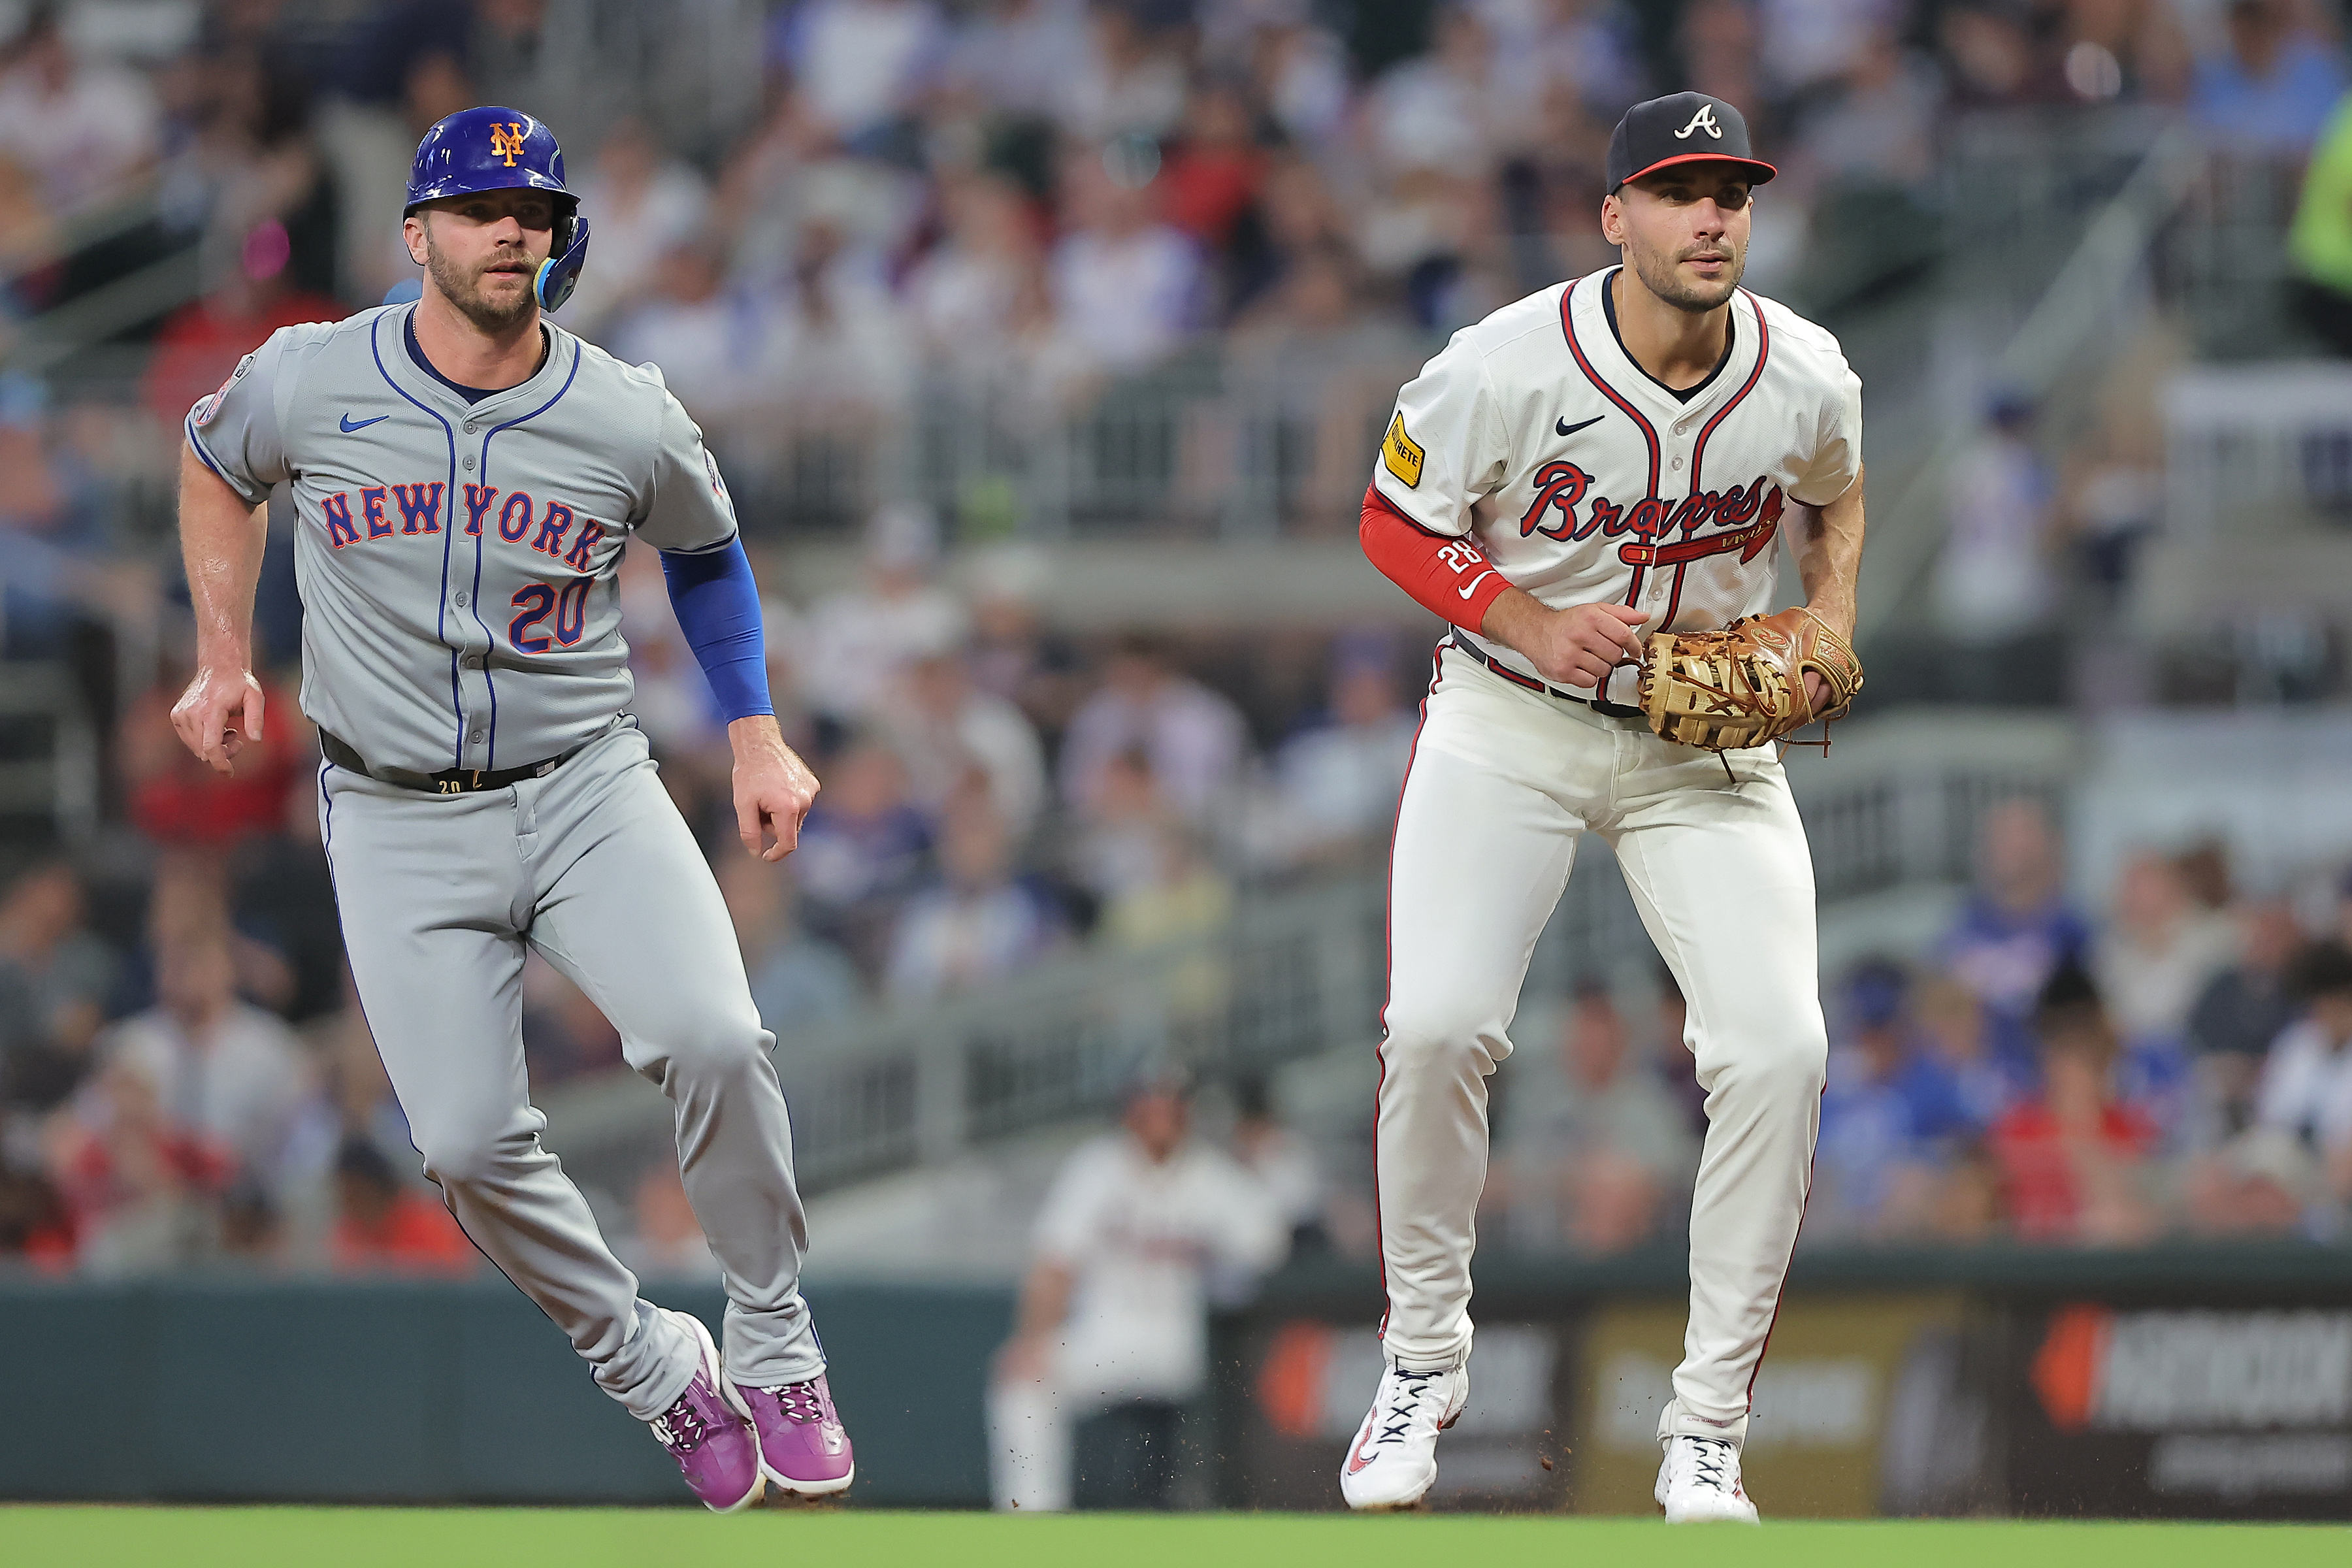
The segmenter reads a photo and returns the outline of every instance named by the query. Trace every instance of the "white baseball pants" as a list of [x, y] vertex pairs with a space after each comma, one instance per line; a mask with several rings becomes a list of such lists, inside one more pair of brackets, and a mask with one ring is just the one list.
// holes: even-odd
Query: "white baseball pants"
[[1391, 868], [1389, 991], [1376, 1129], [1376, 1183], [1388, 1310], [1382, 1331], [1388, 1353], [1405, 1367], [1448, 1366], [1468, 1352], [1474, 1222], [1488, 1157], [1486, 1077], [1513, 1048], [1507, 1034], [1535, 943], [1562, 893], [1580, 836], [1593, 831], [1613, 847], [1642, 919], [1689, 1002], [1685, 1043], [1694, 1052], [1709, 1123], [1696, 1185], [1690, 1232], [1691, 1308], [1685, 1351], [1662, 1431], [1744, 1438], [1750, 1385], [1769, 1333], [1806, 1200], [1827, 1053], [1818, 992], [1814, 886], [1808, 845], [1780, 766], [1768, 747], [1728, 753], [1736, 786], [1715, 754], [1663, 742], [1643, 724], [1515, 686], [1451, 644], [1444, 646], [1400, 805]]

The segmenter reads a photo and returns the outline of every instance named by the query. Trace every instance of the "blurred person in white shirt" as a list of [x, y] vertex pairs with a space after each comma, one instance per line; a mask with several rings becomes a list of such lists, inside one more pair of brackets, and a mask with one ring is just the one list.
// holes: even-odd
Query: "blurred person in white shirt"
[[1521, 107], [1500, 93], [1493, 36], [1475, 9], [1461, 0], [1450, 0], [1431, 16], [1431, 48], [1391, 68], [1373, 89], [1369, 108], [1373, 145], [1382, 165], [1393, 173], [1432, 169], [1451, 174], [1484, 170], [1499, 144], [1509, 138], [1509, 120]]
[[1087, 67], [1091, 45], [1087, 30], [1087, 9], [1081, 0], [989, 0], [977, 16], [958, 29], [945, 71], [951, 89], [973, 96], [1001, 113], [1032, 117], [1048, 117]]
[[782, 17], [780, 42], [811, 116], [845, 143], [856, 143], [908, 114], [940, 63], [948, 39], [938, 10], [925, 0], [811, 0]]
[[984, 796], [969, 795], [955, 802], [943, 823], [939, 845], [940, 878], [909, 900], [895, 928], [885, 979], [889, 998], [898, 1005], [919, 1005], [1007, 977], [1043, 955], [1061, 940], [1058, 912], [1034, 889], [1017, 877], [1003, 822]]
[[565, 310], [564, 325], [593, 341], [653, 289], [664, 255], [695, 237], [710, 211], [707, 182], [691, 166], [667, 156], [637, 117], [627, 116], [616, 124], [599, 148], [592, 174], [579, 186], [583, 209], [593, 214], [595, 266], [583, 271]]
[[322, 1176], [332, 1139], [317, 1147], [320, 1124], [329, 1120], [314, 1063], [284, 1021], [237, 998], [234, 957], [225, 917], [219, 925], [188, 925], [158, 935], [156, 958], [157, 1005], [112, 1026], [95, 1045], [101, 1064], [125, 1063], [154, 1088], [163, 1116], [173, 1128], [208, 1139], [234, 1154], [242, 1172], [275, 1198], [284, 1199], [293, 1184]]
[[2278, 1037], [2268, 1056], [2256, 1098], [2256, 1126], [2295, 1136], [2325, 1167], [2328, 1189], [2338, 1206], [2352, 1197], [2352, 952], [2340, 942], [2322, 942], [2305, 950], [2289, 971], [2290, 989], [2305, 1001], [2305, 1016]]
[[5, 47], [10, 65], [0, 79], [0, 150], [41, 182], [50, 212], [63, 217], [127, 193], [127, 182], [151, 166], [159, 152], [160, 114], [154, 93], [143, 77], [120, 66], [80, 59], [63, 34], [58, 6], [35, 6], [21, 30]]
[[805, 700], [819, 712], [850, 722], [864, 720], [899, 689], [912, 662], [942, 647], [959, 646], [964, 638], [967, 616], [958, 599], [934, 581], [940, 536], [936, 513], [917, 503], [892, 502], [877, 509], [866, 524], [861, 582], [819, 599], [801, 626], [803, 640], [793, 658]]
[[1113, 179], [1103, 156], [1087, 149], [1064, 161], [1063, 195], [1073, 226], [1052, 252], [1050, 290], [1059, 331], [1103, 373], [1126, 375], [1147, 369], [1174, 351], [1196, 324], [1203, 283], [1200, 258], [1192, 240], [1158, 218], [1156, 197], [1149, 184], [1134, 184], [1134, 172], [1122, 165], [1122, 179]]
[[2056, 606], [2057, 584], [2051, 568], [2048, 532], [2055, 499], [2054, 481], [2031, 440], [2034, 409], [2021, 397], [2004, 395], [1994, 400], [1986, 426], [1969, 453], [1952, 468], [1948, 495], [1948, 531], [1935, 578], [1935, 599], [1943, 630], [1953, 638], [1973, 644], [1997, 644], [2043, 626]]
[[767, 401], [780, 409], [789, 426], [871, 441], [877, 426], [897, 418], [912, 392], [915, 346], [899, 302], [877, 282], [866, 254], [834, 218], [818, 215], [803, 223], [793, 267], [793, 285], [784, 297], [773, 384], [766, 390]]
[[722, 458], [765, 452], [773, 418], [774, 389], [780, 379], [787, 339], [780, 301], [762, 291], [728, 283], [724, 248], [712, 237], [699, 235], [665, 250], [652, 271], [653, 295], [611, 323], [605, 342], [615, 357], [631, 363], [658, 363], [666, 384], [698, 422]]
[[1188, 84], [1182, 32], [1148, 27], [1137, 6], [1101, 3], [1088, 9], [1084, 47], [1074, 73], [1061, 83], [1056, 112], [1065, 131], [1079, 142], [1093, 142], [1131, 132], [1159, 139], [1172, 131], [1183, 111]]
[[1417, 727], [1412, 710], [1401, 702], [1385, 638], [1344, 640], [1334, 655], [1327, 721], [1293, 736], [1275, 753], [1273, 773], [1276, 783], [1275, 842], [1263, 846], [1288, 862], [1339, 858], [1370, 847], [1394, 817]]
[[1026, 196], [1017, 185], [1000, 175], [983, 174], [947, 182], [940, 194], [946, 237], [914, 267], [906, 282], [906, 305], [927, 352], [960, 370], [982, 375], [1002, 371], [1024, 286], [1042, 263], [1041, 249]]
[[906, 765], [911, 799], [931, 817], [942, 816], [958, 797], [976, 791], [994, 808], [1007, 835], [1016, 845], [1026, 839], [1045, 804], [1046, 774], [1044, 750], [1034, 724], [1013, 701], [974, 686], [965, 648], [960, 642], [914, 650], [894, 700], [886, 704], [876, 723]]
[[1160, 1437], [1157, 1483], [1125, 1506], [1164, 1504], [1173, 1413], [1202, 1393], [1208, 1372], [1206, 1321], [1210, 1275], [1260, 1274], [1281, 1262], [1286, 1243], [1283, 1216], [1271, 1193], [1227, 1154], [1191, 1140], [1189, 1107], [1181, 1084], [1158, 1078], [1137, 1082], [1128, 1097], [1120, 1129], [1081, 1146], [1062, 1167], [1039, 1217], [1013, 1336], [999, 1352], [988, 1401], [992, 1496], [996, 1507], [1029, 1512], [1066, 1510], [1074, 1500], [1072, 1433], [1077, 1423], [1107, 1408], [1135, 1407], [1160, 1416], [1137, 1429]]
[[1247, 740], [1243, 716], [1230, 700], [1176, 670], [1166, 647], [1157, 637], [1139, 633], [1122, 637], [1105, 672], [1103, 682], [1073, 716], [1063, 742], [1059, 772], [1065, 801], [1084, 814], [1094, 814], [1103, 795], [1105, 775], [1115, 759], [1133, 748], [1143, 752], [1160, 800], [1183, 816], [1201, 821], [1227, 799], [1237, 783]]
[[2105, 929], [2096, 942], [2093, 969], [2122, 1037], [2127, 1044], [2154, 1041], [2179, 1043], [2184, 1039], [2191, 1010], [2209, 984], [2232, 963], [2239, 950], [2239, 937], [2227, 915], [2203, 909], [2192, 898], [2177, 865], [2161, 856], [2145, 850], [2131, 857], [2117, 879]]

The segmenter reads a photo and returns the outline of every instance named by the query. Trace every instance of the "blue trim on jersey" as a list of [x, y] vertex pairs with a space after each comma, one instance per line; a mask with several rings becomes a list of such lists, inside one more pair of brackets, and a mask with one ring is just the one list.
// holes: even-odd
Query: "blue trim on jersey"
[[727, 721], [774, 712], [767, 679], [762, 613], [751, 568], [738, 535], [727, 547], [700, 552], [662, 552], [661, 561], [674, 613]]
[[448, 511], [444, 534], [444, 556], [436, 612], [436, 638], [449, 647], [451, 693], [456, 732], [452, 768], [462, 767], [466, 721], [462, 701], [458, 648], [448, 642], [446, 627], [451, 542], [457, 529], [455, 510], [458, 492], [455, 429], [448, 420], [401, 387], [384, 366], [376, 330], [383, 318], [380, 316], [370, 329], [372, 356], [382, 378], [403, 398], [435, 419], [443, 427], [449, 450]]
[[[414, 311], [404, 317], [404, 334], [405, 348], [413, 363], [432, 378], [460, 396], [471, 406], [508, 389], [487, 389], [468, 387], [455, 382], [437, 370], [426, 357], [414, 331]], [[548, 342], [542, 326], [543, 345]]]
[[244, 492], [229, 477], [195, 434], [193, 414], [184, 418], [184, 432], [190, 446], [202, 462], [226, 482], [240, 500], [244, 500]]
[[[548, 401], [528, 414], [491, 427], [483, 434], [478, 466], [481, 483], [488, 484], [488, 447], [491, 438], [499, 433], [529, 422], [551, 408], [566, 395], [578, 373], [583, 356], [582, 345], [575, 339], [573, 363], [562, 386]], [[496, 770], [495, 751], [497, 741], [497, 700], [494, 681], [489, 678], [487, 659], [483, 674], [489, 689], [491, 705], [488, 748], [485, 761], [485, 771]], [[478, 622], [480, 607], [479, 579], [483, 538], [476, 537], [476, 578], [472, 605]]]

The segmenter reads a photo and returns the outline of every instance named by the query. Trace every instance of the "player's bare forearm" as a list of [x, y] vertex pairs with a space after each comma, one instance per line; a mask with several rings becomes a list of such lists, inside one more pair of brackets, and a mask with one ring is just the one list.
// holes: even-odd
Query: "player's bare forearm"
[[1852, 485], [1839, 498], [1812, 513], [1808, 525], [1796, 532], [1794, 543], [1808, 606], [1843, 636], [1852, 637], [1856, 619], [1856, 581], [1865, 530], [1864, 505], [1864, 473], [1858, 472]]
[[233, 773], [235, 757], [245, 743], [262, 739], [263, 696], [251, 670], [251, 629], [256, 593], [267, 537], [266, 508], [251, 507], [184, 444], [181, 461], [179, 521], [184, 567], [196, 623], [197, 667], [190, 684], [172, 710], [173, 728], [191, 751], [220, 773]]
[[802, 824], [822, 785], [802, 758], [785, 742], [773, 715], [761, 714], [733, 720], [727, 728], [733, 758], [733, 792], [740, 837], [748, 851], [771, 862], [780, 860], [796, 847]]
[[1481, 634], [1524, 655], [1547, 679], [1570, 686], [1597, 688], [1605, 682], [1613, 666], [1640, 657], [1639, 629], [1649, 617], [1643, 612], [1617, 605], [1585, 605], [1553, 610], [1521, 589], [1507, 589], [1490, 605], [1479, 626]]

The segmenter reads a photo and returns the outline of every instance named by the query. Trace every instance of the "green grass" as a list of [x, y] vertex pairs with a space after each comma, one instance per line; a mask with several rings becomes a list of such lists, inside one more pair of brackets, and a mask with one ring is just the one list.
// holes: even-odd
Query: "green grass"
[[2010, 1568], [2252, 1564], [2271, 1568], [2352, 1562], [2352, 1529], [2331, 1527], [2000, 1522], [1780, 1522], [1755, 1532], [1723, 1528], [1670, 1531], [1654, 1521], [1419, 1516], [1387, 1518], [1291, 1515], [1068, 1516], [1048, 1518], [845, 1510], [770, 1511], [726, 1519], [678, 1510], [0, 1507], [0, 1561], [15, 1568], [123, 1564], [144, 1568], [688, 1568], [709, 1563], [784, 1568], [850, 1568], [867, 1563], [938, 1563], [958, 1568], [1311, 1568], [1328, 1563], [1351, 1568], [1516, 1568], [1522, 1563], [1548, 1568], [1826, 1568], [1847, 1563], [1901, 1568]]

